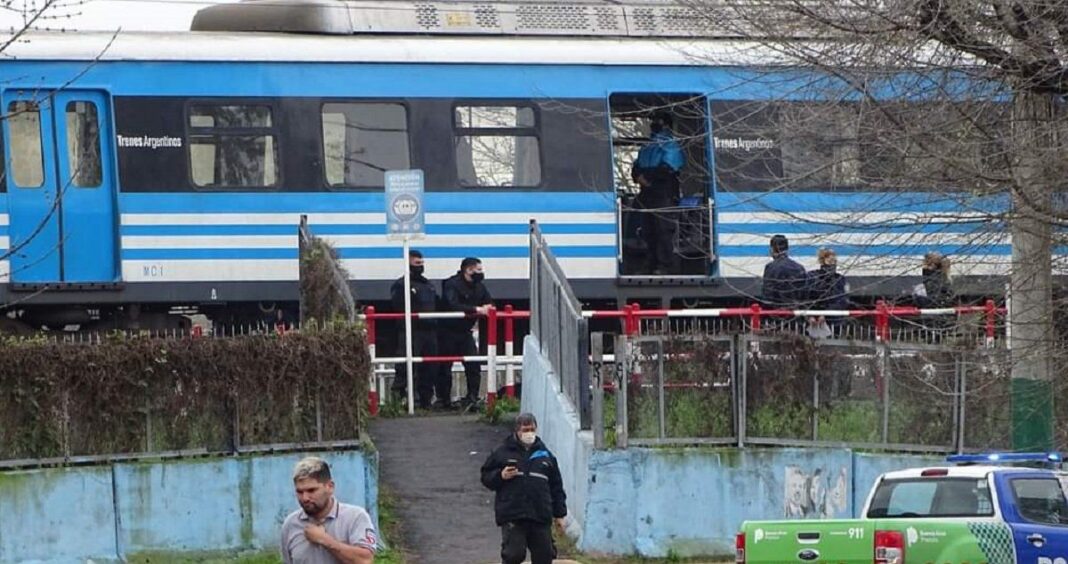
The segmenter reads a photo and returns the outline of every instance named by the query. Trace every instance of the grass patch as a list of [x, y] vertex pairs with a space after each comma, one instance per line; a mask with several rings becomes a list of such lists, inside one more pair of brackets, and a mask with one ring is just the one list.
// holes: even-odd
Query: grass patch
[[380, 482], [379, 487], [378, 506], [380, 535], [384, 538], [388, 548], [376, 555], [375, 560], [376, 564], [405, 564], [408, 556], [404, 545], [402, 527], [396, 513], [397, 499], [394, 493], [387, 487]]
[[126, 562], [133, 564], [221, 564], [225, 563], [250, 564], [282, 564], [282, 559], [277, 549], [244, 553], [209, 552], [199, 553], [174, 554], [163, 552], [144, 552], [128, 556]]
[[510, 421], [520, 410], [520, 404], [519, 399], [505, 396], [497, 398], [492, 409], [487, 409], [482, 415], [483, 420], [491, 424], [497, 424]]

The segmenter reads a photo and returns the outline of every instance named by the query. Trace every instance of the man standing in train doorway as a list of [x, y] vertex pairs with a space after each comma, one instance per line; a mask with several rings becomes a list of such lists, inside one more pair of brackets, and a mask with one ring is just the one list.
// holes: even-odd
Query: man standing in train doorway
[[644, 210], [641, 231], [641, 236], [647, 247], [647, 263], [646, 272], [656, 275], [674, 274], [677, 270], [674, 249], [674, 241], [677, 225], [673, 209], [677, 204], [680, 190], [679, 175], [685, 163], [683, 152], [672, 131], [673, 121], [671, 113], [659, 112], [652, 116], [650, 124], [650, 141], [641, 148], [632, 167], [631, 176], [641, 189], [637, 201], [638, 207]]
[[[414, 249], [409, 251], [408, 262], [410, 273], [411, 295], [411, 307], [413, 313], [435, 312], [437, 308], [438, 296], [432, 283], [424, 276], [425, 262], [422, 252]], [[412, 354], [417, 357], [437, 355], [438, 348], [435, 319], [412, 319]], [[431, 363], [423, 362], [414, 366], [414, 381], [416, 402], [420, 408], [427, 409], [431, 407], [436, 375], [439, 368]], [[405, 312], [405, 285], [403, 275], [393, 283], [391, 289], [391, 302], [395, 311]], [[405, 363], [397, 364], [396, 375], [392, 388], [402, 396], [407, 392], [407, 368]], [[398, 342], [401, 351], [405, 351], [405, 328], [402, 320]]]
[[[492, 298], [484, 283], [484, 272], [481, 260], [474, 257], [462, 259], [459, 272], [442, 282], [442, 297], [445, 308], [450, 311], [461, 311], [469, 315], [484, 315], [492, 302]], [[478, 347], [472, 334], [478, 325], [478, 318], [469, 317], [462, 319], [444, 319], [439, 330], [439, 347], [442, 355], [451, 356], [473, 356], [478, 354]], [[461, 401], [466, 407], [478, 402], [481, 382], [481, 371], [479, 362], [463, 362], [466, 379], [466, 395]], [[451, 396], [452, 364], [444, 364], [438, 387], [440, 400]], [[442, 397], [442, 392], [450, 394]]]

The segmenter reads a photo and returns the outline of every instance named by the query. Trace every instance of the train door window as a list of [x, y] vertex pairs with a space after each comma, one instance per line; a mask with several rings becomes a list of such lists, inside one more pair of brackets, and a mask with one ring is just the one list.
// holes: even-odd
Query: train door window
[[71, 173], [71, 184], [76, 187], [85, 188], [99, 188], [102, 183], [101, 151], [97, 107], [90, 101], [69, 101], [65, 109], [67, 130], [68, 161]]
[[541, 160], [536, 111], [532, 107], [509, 105], [490, 106], [460, 105], [454, 109], [454, 145], [459, 183], [465, 187], [535, 187], [541, 184]]
[[324, 175], [329, 186], [335, 188], [383, 187], [384, 183], [384, 173], [388, 170], [406, 169], [410, 167], [409, 141], [406, 109], [404, 105], [395, 103], [328, 103], [323, 105], [321, 113], [324, 157]]
[[189, 115], [191, 178], [198, 188], [215, 189], [274, 187], [278, 182], [278, 156], [277, 137], [270, 107], [265, 105], [217, 105], [199, 104], [193, 106]]
[[[620, 273], [625, 276], [666, 276], [705, 277], [709, 275], [714, 257], [711, 234], [712, 204], [708, 156], [708, 119], [706, 101], [703, 96], [683, 94], [613, 94], [609, 99], [614, 173], [621, 235], [619, 243]], [[638, 161], [643, 154], [658, 162], [642, 174]], [[668, 163], [681, 161], [681, 168], [675, 172]], [[654, 122], [666, 122], [663, 130], [654, 129]]]
[[14, 184], [22, 188], [40, 188], [44, 181], [43, 154], [40, 107], [36, 102], [26, 101], [9, 103], [7, 119], [9, 129], [11, 160], [11, 172]]

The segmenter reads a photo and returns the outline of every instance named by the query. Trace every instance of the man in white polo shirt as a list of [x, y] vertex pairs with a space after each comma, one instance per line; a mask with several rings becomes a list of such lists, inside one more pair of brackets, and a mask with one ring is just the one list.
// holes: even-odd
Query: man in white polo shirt
[[377, 533], [369, 514], [361, 507], [338, 502], [334, 497], [335, 486], [327, 463], [318, 457], [307, 457], [298, 462], [293, 473], [293, 480], [300, 509], [289, 515], [283, 523], [281, 534], [281, 551], [285, 564], [372, 564], [377, 546]]

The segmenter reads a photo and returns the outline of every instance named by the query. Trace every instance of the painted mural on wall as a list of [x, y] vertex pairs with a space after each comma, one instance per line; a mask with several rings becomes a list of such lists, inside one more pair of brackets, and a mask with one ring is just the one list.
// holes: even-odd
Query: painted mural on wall
[[846, 515], [849, 510], [848, 502], [849, 492], [848, 472], [844, 466], [838, 468], [836, 472], [825, 472], [823, 468], [817, 468], [811, 471], [807, 471], [798, 466], [789, 465], [785, 467], [784, 490], [784, 517], [789, 518], [831, 518]]

